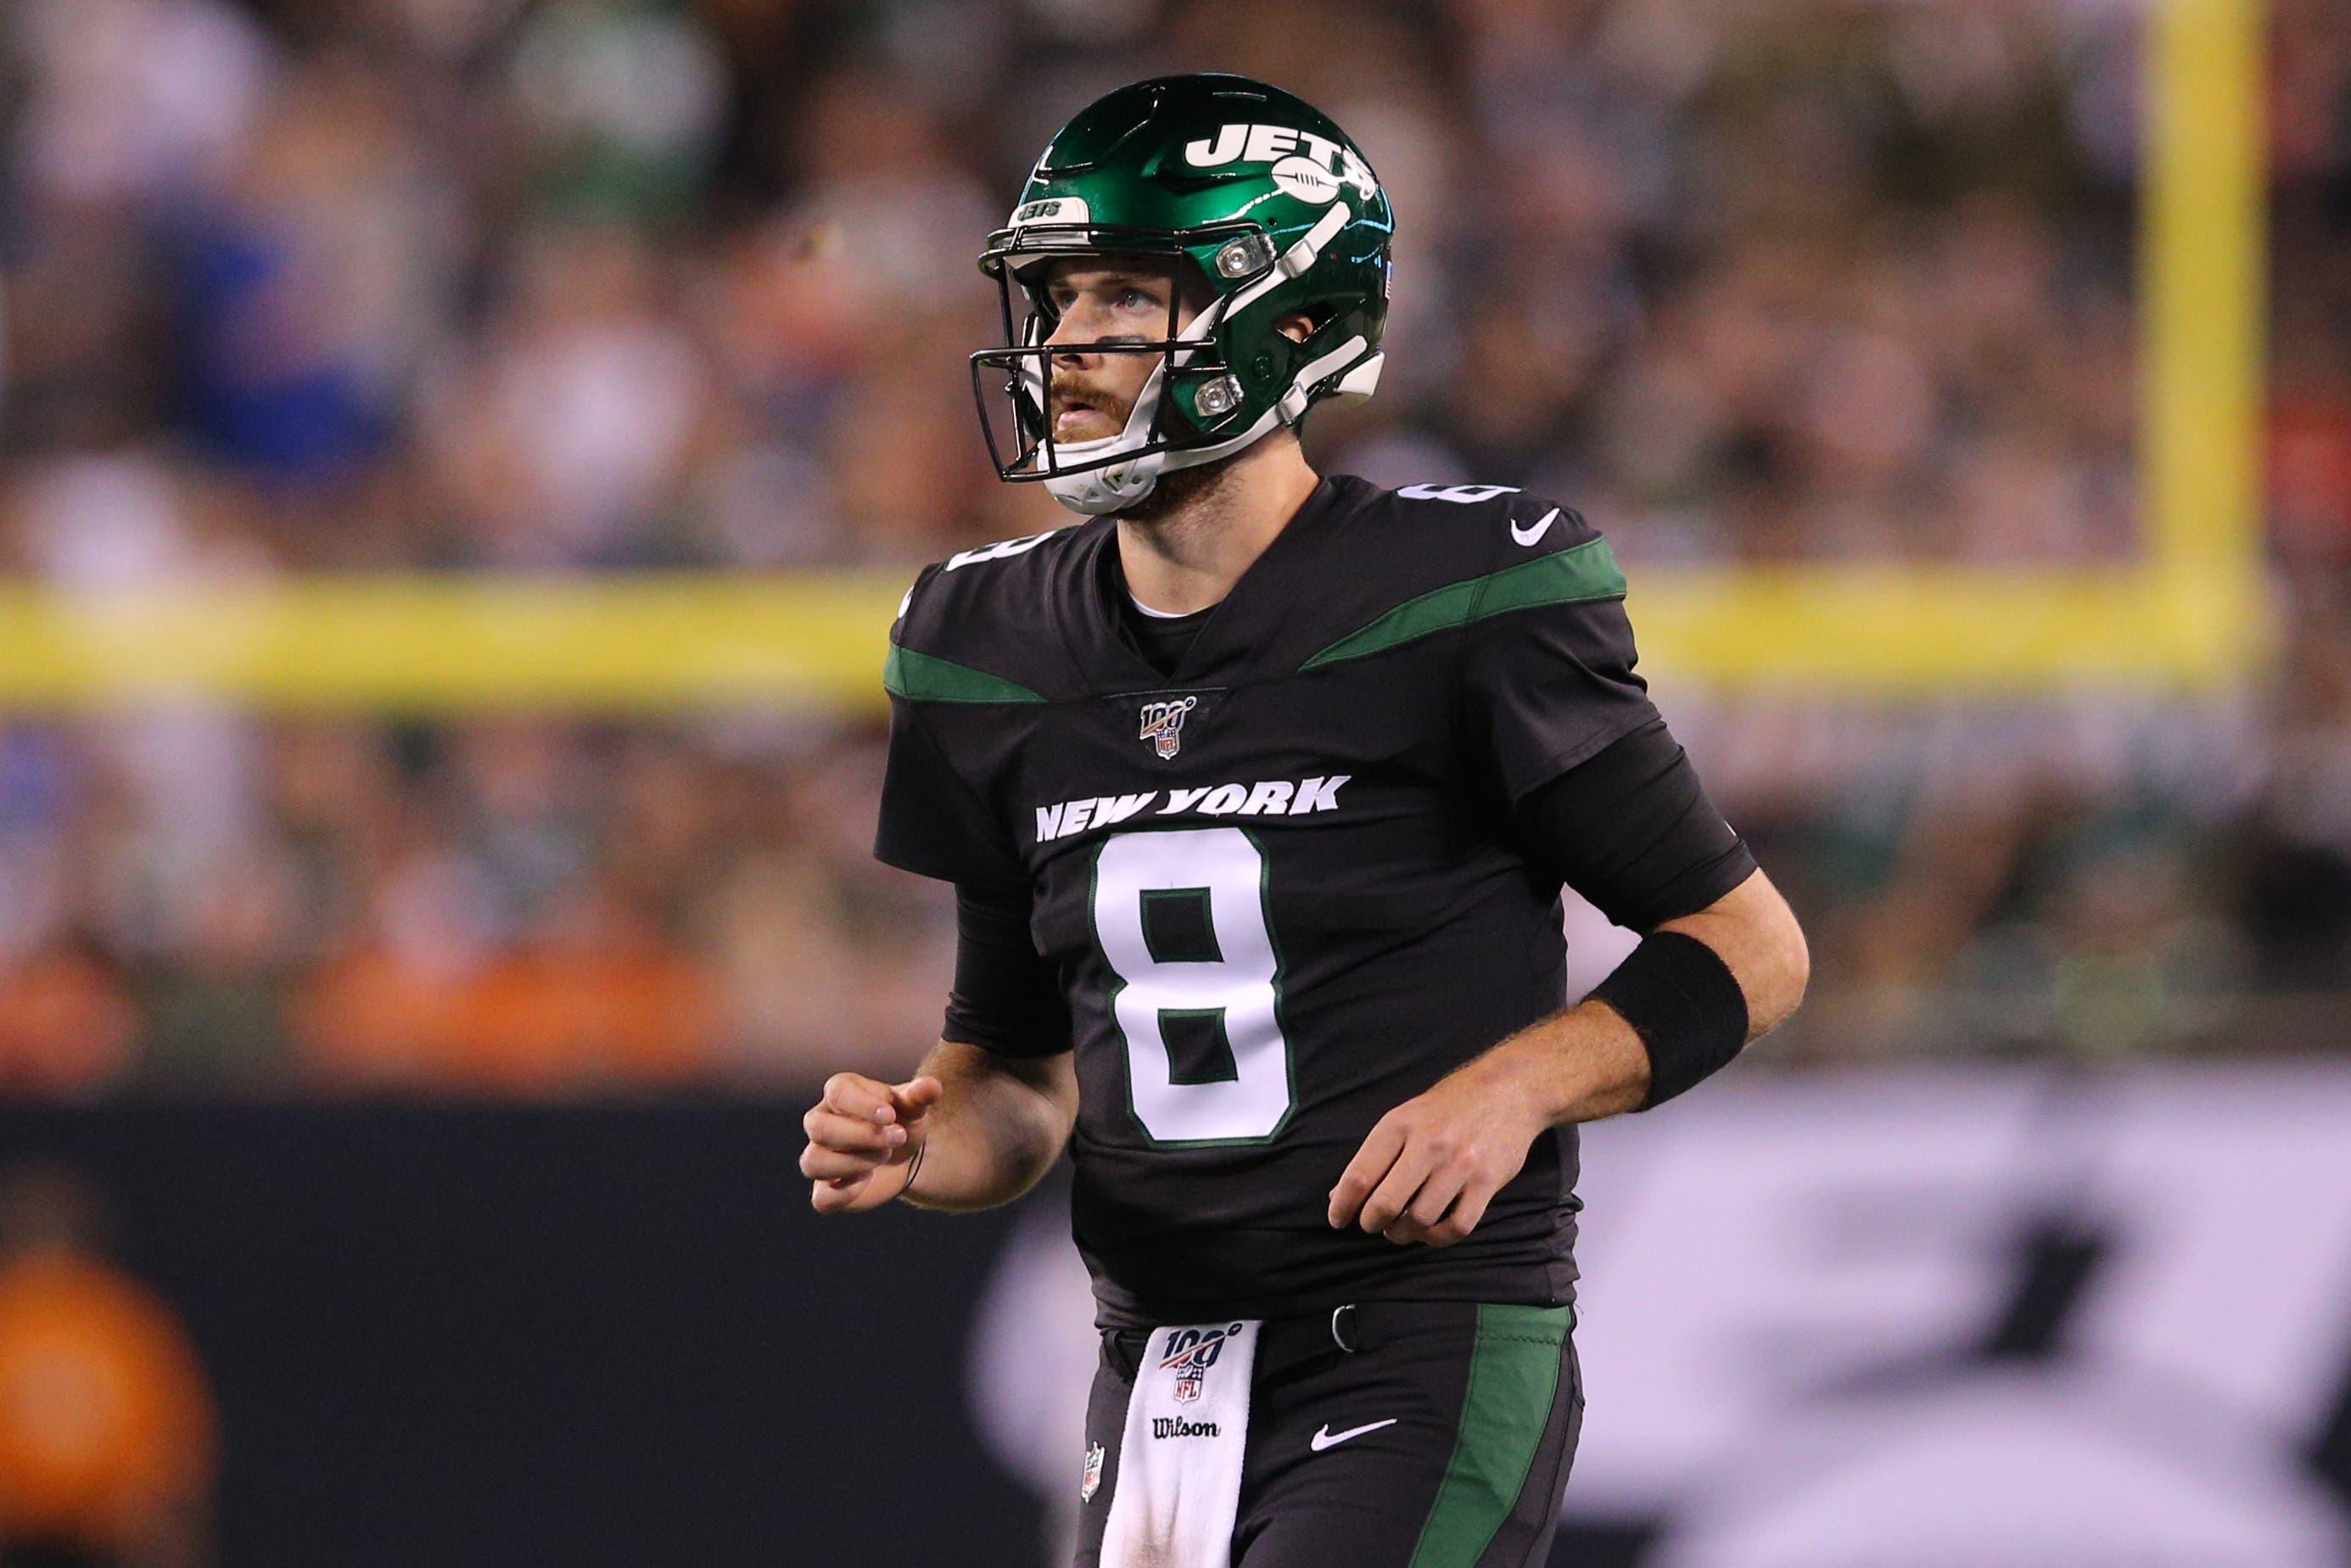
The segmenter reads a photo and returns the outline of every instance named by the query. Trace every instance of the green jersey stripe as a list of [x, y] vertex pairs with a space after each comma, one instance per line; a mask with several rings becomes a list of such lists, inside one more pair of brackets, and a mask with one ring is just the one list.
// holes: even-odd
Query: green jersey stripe
[[947, 703], [1042, 703], [1045, 699], [1036, 692], [1007, 679], [956, 663], [893, 644], [887, 653], [882, 683], [888, 693], [906, 700]]
[[1540, 1448], [1557, 1392], [1563, 1340], [1573, 1325], [1573, 1307], [1546, 1308], [1488, 1303], [1479, 1306], [1476, 1341], [1455, 1446], [1407, 1568], [1458, 1568], [1477, 1563], [1516, 1505]]
[[1454, 583], [1411, 599], [1312, 655], [1301, 668], [1307, 669], [1376, 653], [1493, 615], [1537, 606], [1581, 603], [1624, 597], [1626, 584], [1605, 539], [1594, 538], [1576, 546], [1475, 579]]

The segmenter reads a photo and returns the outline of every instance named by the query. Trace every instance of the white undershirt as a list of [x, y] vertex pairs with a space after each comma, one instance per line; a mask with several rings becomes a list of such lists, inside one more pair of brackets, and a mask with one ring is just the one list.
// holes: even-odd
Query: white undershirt
[[1129, 591], [1127, 596], [1136, 612], [1148, 618], [1161, 620], [1174, 620], [1185, 618], [1199, 612], [1162, 612], [1144, 604]]

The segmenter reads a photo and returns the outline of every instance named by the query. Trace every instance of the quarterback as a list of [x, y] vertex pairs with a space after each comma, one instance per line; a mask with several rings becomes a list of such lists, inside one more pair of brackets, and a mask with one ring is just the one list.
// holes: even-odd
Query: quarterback
[[[1379, 486], [1310, 468], [1296, 433], [1317, 402], [1374, 393], [1387, 304], [1392, 210], [1370, 162], [1333, 122], [1293, 96], [1238, 76], [1195, 75], [1131, 85], [1087, 107], [1053, 139], [979, 264], [1000, 290], [1005, 341], [971, 357], [984, 429], [1004, 480], [1042, 483], [1081, 522], [963, 553], [922, 571], [898, 614], [884, 674], [893, 716], [876, 844], [881, 860], [956, 885], [959, 954], [938, 1046], [906, 1082], [837, 1073], [808, 1116], [802, 1165], [818, 1211], [984, 1208], [1020, 1196], [1070, 1149], [1074, 1235], [1095, 1284], [1102, 1354], [1071, 1483], [1081, 1499], [1081, 1568], [1513, 1568], [1543, 1561], [1583, 1411], [1573, 1336], [1578, 1123], [1658, 1105], [1718, 1070], [1797, 1005], [1809, 966], [1794, 918], [1706, 795], [1637, 675], [1624, 581], [1606, 542], [1570, 507], [1497, 486]], [[1588, 999], [1568, 1006], [1560, 894], [1570, 885], [1643, 940]]]

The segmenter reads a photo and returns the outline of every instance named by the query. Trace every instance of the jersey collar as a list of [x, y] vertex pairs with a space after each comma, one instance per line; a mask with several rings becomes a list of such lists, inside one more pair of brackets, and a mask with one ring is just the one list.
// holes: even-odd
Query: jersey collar
[[1099, 694], [1123, 694], [1198, 687], [1232, 687], [1295, 667], [1316, 647], [1313, 585], [1330, 555], [1329, 543], [1339, 517], [1361, 505], [1362, 482], [1335, 476], [1323, 478], [1222, 601], [1211, 607], [1191, 647], [1169, 675], [1162, 675], [1129, 643], [1122, 629], [1118, 596], [1126, 592], [1116, 562], [1115, 516], [1096, 519], [1081, 543], [1061, 632], [1085, 687]]

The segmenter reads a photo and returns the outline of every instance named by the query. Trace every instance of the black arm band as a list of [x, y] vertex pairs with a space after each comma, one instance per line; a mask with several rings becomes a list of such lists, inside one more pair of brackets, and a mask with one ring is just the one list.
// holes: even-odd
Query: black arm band
[[1745, 997], [1727, 965], [1708, 943], [1677, 931], [1658, 931], [1645, 937], [1621, 965], [1589, 995], [1620, 1013], [1640, 1039], [1651, 1060], [1651, 1082], [1639, 1110], [1647, 1110], [1684, 1092], [1728, 1064], [1744, 1046], [1750, 1021]]
[[1046, 1056], [1071, 1050], [1071, 1019], [1055, 967], [1037, 953], [1030, 936], [1031, 892], [1025, 884], [957, 883], [958, 945], [955, 978], [941, 1031], [943, 1039], [977, 1045], [1001, 1055]]

